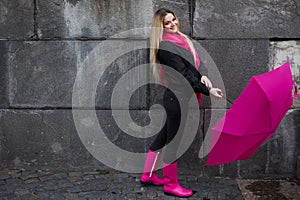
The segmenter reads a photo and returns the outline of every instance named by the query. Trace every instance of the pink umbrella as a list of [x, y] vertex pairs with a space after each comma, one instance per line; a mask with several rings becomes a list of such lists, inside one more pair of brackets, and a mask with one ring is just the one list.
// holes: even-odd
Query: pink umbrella
[[[280, 122], [292, 104], [293, 103], [292, 92], [293, 84], [289, 61], [278, 68], [264, 74], [257, 76], [253, 76], [247, 86], [228, 111], [217, 123], [212, 129], [212, 134], [210, 151], [206, 165], [217, 165], [227, 163], [238, 160], [248, 159], [260, 146], [263, 143], [274, 134]], [[296, 92], [294, 96], [296, 98]]]

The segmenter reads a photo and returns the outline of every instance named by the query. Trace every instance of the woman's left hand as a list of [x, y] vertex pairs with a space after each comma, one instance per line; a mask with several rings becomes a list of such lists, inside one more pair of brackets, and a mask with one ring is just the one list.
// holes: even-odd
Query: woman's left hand
[[202, 76], [201, 79], [201, 83], [205, 84], [207, 86], [205, 87], [212, 88], [212, 84], [210, 80], [209, 80], [207, 76]]

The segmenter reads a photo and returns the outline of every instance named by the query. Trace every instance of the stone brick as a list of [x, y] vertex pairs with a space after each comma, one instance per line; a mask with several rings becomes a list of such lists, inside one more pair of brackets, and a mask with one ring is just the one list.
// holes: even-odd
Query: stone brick
[[193, 36], [207, 38], [271, 38], [275, 37], [284, 38], [298, 38], [300, 29], [300, 17], [298, 13], [299, 8], [299, 4], [292, 0], [286, 1], [270, 1], [266, 0], [260, 1], [257, 0], [253, 1], [248, 1], [244, 0], [240, 1], [236, 0], [232, 1], [222, 1], [222, 2], [215, 0], [212, 1], [208, 0], [195, 0], [195, 9], [193, 13], [194, 18], [193, 21]]
[[37, 178], [38, 176], [38, 174], [36, 173], [28, 172], [24, 171], [26, 172], [22, 172], [22, 174], [21, 179], [25, 181], [26, 180], [34, 178]]
[[17, 196], [22, 196], [29, 193], [30, 192], [26, 189], [18, 189], [13, 193]]
[[71, 183], [79, 185], [83, 183], [84, 183], [84, 182], [81, 177], [71, 177], [69, 178], [70, 182], [73, 182]]
[[69, 182], [69, 180], [66, 180], [64, 177], [64, 179], [57, 181], [57, 184], [58, 188], [62, 188], [60, 189], [72, 187], [72, 183]]
[[191, 145], [184, 154], [180, 158], [179, 166], [182, 170], [187, 169], [192, 170], [190, 171], [195, 171], [196, 174], [201, 174], [203, 170], [203, 162], [201, 158], [199, 158], [200, 148], [203, 143], [204, 134], [203, 131], [204, 121], [202, 120], [204, 116], [204, 111], [202, 110], [200, 110], [200, 118], [198, 131], [196, 136], [193, 141]]
[[[38, 0], [38, 7], [37, 5], [39, 16], [38, 20], [40, 35], [40, 37], [70, 37], [75, 38], [79, 37], [100, 38], [108, 37], [127, 30], [135, 28], [140, 28], [146, 26], [150, 26], [152, 17], [152, 1], [116, 1], [112, 2], [108, 1], [98, 1], [94, 0], [90, 1], [85, 0], [83, 1], [66, 1], [60, 0], [50, 1]], [[150, 9], [147, 11], [139, 12], [146, 8]], [[49, 15], [54, 17], [49, 19]]]
[[78, 186], [74, 186], [70, 188], [66, 191], [68, 192], [71, 193], [77, 193], [81, 191], [81, 188]]
[[[298, 89], [300, 85], [300, 64], [299, 66], [300, 60], [300, 42], [296, 40], [297, 41], [274, 41], [270, 43], [270, 67], [269, 65], [270, 70], [274, 69], [280, 66], [287, 61], [289, 61], [291, 69], [293, 80], [297, 85]], [[293, 103], [293, 107], [298, 108], [300, 108], [300, 100], [299, 95], [298, 93], [298, 97]]]
[[277, 174], [283, 176], [289, 176], [291, 175], [296, 176], [297, 166], [297, 156], [300, 155], [300, 138], [298, 133], [300, 133], [299, 121], [300, 121], [300, 109], [291, 109], [286, 115], [281, 122], [277, 129], [275, 134], [269, 141], [269, 153], [270, 155], [268, 159], [267, 174]]
[[57, 192], [58, 191], [54, 191], [52, 192], [51, 193], [51, 199], [64, 199], [65, 197], [65, 193], [63, 191]]
[[47, 181], [55, 179], [55, 175], [48, 175], [44, 176], [40, 176], [39, 179], [44, 182], [45, 181]]
[[84, 177], [83, 175], [83, 180], [91, 180], [95, 179], [93, 175], [85, 175]]
[[49, 192], [37, 192], [35, 193], [38, 198], [43, 199], [49, 199], [50, 195]]
[[82, 176], [82, 172], [70, 172], [68, 173], [70, 177], [77, 177]]
[[93, 191], [97, 188], [96, 187], [95, 185], [91, 185], [87, 183], [88, 184], [85, 184], [81, 185], [81, 190], [84, 192], [89, 191]]
[[63, 38], [64, 36], [68, 35], [68, 31], [66, 28], [66, 23], [64, 17], [64, 10], [63, 12], [64, 1], [62, 0], [47, 1], [43, 0], [38, 0], [36, 1], [37, 13], [38, 33], [38, 37], [42, 38], [61, 37]]
[[0, 41], [0, 72], [1, 70], [0, 77], [0, 107], [3, 108], [7, 108], [8, 106], [8, 97], [7, 93], [8, 82], [7, 65], [6, 66], [7, 58], [7, 48], [6, 46], [7, 42], [5, 41]]
[[7, 39], [17, 39], [30, 38], [34, 36], [34, 1], [30, 0], [19, 1], [17, 0], [6, 0], [0, 2], [0, 17], [1, 15], [0, 21], [1, 25], [0, 34], [0, 38]]
[[[1, 168], [7, 167], [26, 168], [30, 169], [34, 168], [39, 169], [77, 169], [77, 165], [82, 169], [94, 168], [96, 166], [101, 166], [86, 150], [82, 144], [77, 134], [75, 129], [71, 111], [65, 110], [61, 110], [57, 111], [53, 110], [44, 111], [38, 110], [1, 110], [2, 117], [1, 120], [1, 129], [0, 134], [3, 139], [3, 145], [1, 148]], [[31, 162], [34, 158], [35, 162]]]
[[[80, 85], [86, 91], [90, 91], [90, 93], [81, 98], [86, 98], [90, 99], [94, 90], [86, 87], [91, 83], [87, 80], [91, 80], [94, 85], [98, 88], [94, 103], [97, 108], [107, 109], [111, 109], [111, 98], [112, 92], [119, 78], [130, 69], [146, 63], [148, 54], [146, 49], [136, 49], [139, 47], [146, 47], [145, 42], [139, 42], [121, 41], [113, 43], [117, 49], [109, 49], [109, 51], [105, 49], [112, 43], [106, 40], [104, 44], [98, 42], [48, 41], [39, 41], [37, 42], [11, 42], [9, 46], [9, 57], [8, 66], [10, 75], [9, 82], [9, 91], [10, 105], [13, 107], [39, 108], [44, 107], [72, 107], [72, 97], [74, 82], [76, 77], [77, 69], [85, 58], [93, 58], [89, 60], [91, 65], [86, 66], [87, 70], [100, 70], [100, 72], [92, 71]], [[142, 87], [134, 92], [129, 100], [130, 102], [130, 108], [143, 108], [147, 106], [147, 87]], [[118, 98], [123, 98], [128, 92], [125, 85], [123, 90], [118, 94]], [[133, 86], [140, 76], [133, 76], [129, 81]], [[95, 46], [101, 55], [89, 54]], [[125, 105], [115, 105], [113, 108], [123, 109]], [[107, 63], [107, 66], [97, 67], [98, 63], [102, 64]], [[117, 60], [108, 60], [112, 57], [112, 53]], [[89, 104], [82, 107], [90, 107], [93, 105]], [[101, 74], [101, 77], [95, 77]], [[122, 49], [127, 48], [124, 52]], [[124, 108], [128, 109], [128, 106]]]
[[[78, 136], [71, 110], [1, 110], [1, 130], [0, 134], [3, 139], [3, 145], [1, 148], [1, 167], [33, 168], [44, 169], [62, 169], [76, 170], [80, 165], [80, 169], [88, 169], [93, 170], [96, 168], [106, 170], [105, 166], [91, 156], [91, 155], [82, 144], [88, 135], [82, 141]], [[92, 138], [96, 144], [97, 139], [104, 141], [111, 142], [117, 146], [131, 152], [145, 152], [154, 137], [144, 138], [134, 137], [126, 134], [118, 128], [110, 111], [97, 111], [97, 120], [102, 128], [103, 132], [107, 137], [107, 141], [100, 137]], [[144, 124], [144, 116], [147, 115], [147, 111], [132, 111], [135, 116], [134, 121]], [[143, 134], [143, 129], [139, 129], [134, 128], [128, 130], [135, 133], [136, 135]], [[80, 119], [87, 127], [92, 126], [87, 119]], [[50, 179], [57, 179], [60, 177], [53, 177]], [[103, 156], [107, 155], [103, 151]], [[63, 177], [68, 176], [63, 173]], [[47, 177], [41, 181], [49, 179]], [[31, 162], [34, 158], [35, 162]]]
[[[246, 86], [252, 76], [264, 73], [268, 71], [268, 54], [269, 42], [266, 40], [204, 40], [202, 41], [195, 41], [198, 43], [204, 48], [211, 57], [211, 59], [215, 62], [217, 69], [213, 69], [209, 59], [205, 55], [204, 58], [201, 48], [198, 52], [203, 65], [199, 68], [206, 68], [208, 75], [215, 87], [220, 87], [228, 99], [233, 103]], [[203, 98], [203, 103], [202, 107], [207, 108], [211, 107], [211, 102], [212, 97], [209, 98], [205, 96]], [[218, 74], [221, 74], [222, 80], [219, 80]], [[220, 86], [223, 80], [224, 88]], [[230, 102], [226, 106], [231, 107]], [[217, 104], [215, 103], [217, 107], [222, 108]]]
[[[90, 1], [69, 1], [58, 0], [52, 1], [38, 0], [37, 8], [38, 10], [38, 14], [39, 36], [43, 38], [51, 38], [55, 37], [66, 38], [98, 38], [117, 37], [119, 38], [131, 36], [129, 35], [118, 34], [133, 29], [137, 29], [145, 27], [150, 27], [154, 10], [163, 7], [168, 7], [174, 11], [182, 22], [181, 27], [182, 31], [189, 34], [190, 25], [189, 12], [189, 4], [182, 0], [170, 4], [160, 0], [150, 1], [120, 1], [120, 0], [112, 2], [108, 1], [98, 1], [94, 0]], [[144, 38], [149, 36], [149, 30], [145, 30], [137, 35]], [[53, 16], [50, 19], [49, 16]]]
[[9, 91], [10, 105], [14, 107], [69, 107], [71, 100], [71, 93], [76, 73], [76, 55], [74, 51], [75, 46], [74, 42], [57, 42], [53, 41], [45, 42], [20, 42], [16, 41], [9, 44], [9, 52], [8, 57], [10, 58], [7, 64], [9, 69], [10, 76], [9, 83]]
[[300, 179], [300, 156], [297, 156], [297, 167], [296, 171], [297, 169], [296, 173], [296, 177], [299, 181]]
[[55, 174], [55, 178], [58, 180], [60, 180], [64, 179], [68, 177], [66, 173], [57, 173], [59, 174]]
[[[86, 129], [77, 129], [75, 128], [71, 110], [61, 110], [2, 110], [1, 127], [1, 134], [4, 139], [1, 151], [1, 167], [8, 167], [50, 169], [67, 169], [74, 170], [79, 166], [84, 169], [90, 169], [101, 168], [104, 166], [90, 155], [82, 144], [82, 141], [90, 151], [94, 150], [98, 152], [93, 156], [109, 156], [110, 161], [112, 159], [111, 155], [100, 150], [98, 146], [102, 143], [111, 143], [129, 152], [145, 152], [156, 137], [155, 132], [150, 135], [144, 132], [144, 129], [133, 125], [136, 123], [141, 125], [145, 125], [150, 122], [144, 118], [148, 115], [148, 111], [132, 111], [133, 122], [127, 126], [127, 130], [118, 128], [110, 110], [96, 111], [98, 121], [106, 137], [105, 141], [99, 133], [100, 129], [95, 136], [97, 138], [93, 138], [93, 134], [87, 134], [93, 126], [89, 118], [76, 118], [77, 123], [84, 123]], [[52, 177], [50, 179], [56, 180], [60, 177]], [[125, 157], [115, 158], [122, 161]], [[79, 131], [81, 139], [77, 135], [76, 131]], [[90, 145], [95, 145], [96, 149], [91, 148]], [[197, 152], [192, 152], [196, 155], [199, 150], [197, 146]], [[62, 173], [64, 178], [67, 174]], [[131, 134], [131, 135], [126, 134], [125, 131]], [[152, 116], [155, 118], [155, 112]], [[35, 162], [31, 162], [34, 158]], [[46, 178], [41, 181], [49, 179]]]
[[[269, 149], [269, 147], [267, 143], [265, 143], [261, 145], [256, 151], [249, 159], [245, 160], [237, 161], [240, 163], [239, 166], [239, 172], [240, 177], [247, 178], [256, 178], [266, 176], [266, 174], [265, 174], [267, 169], [268, 161], [272, 155], [271, 155], [268, 153]], [[274, 175], [276, 174], [271, 174]]]
[[[141, 49], [138, 47], [146, 47], [145, 41], [140, 42], [128, 41], [123, 41], [119, 44], [120, 46], [113, 53], [115, 54], [116, 58], [105, 70], [98, 84], [96, 100], [95, 99], [97, 108], [130, 109], [144, 109], [148, 107], [148, 91], [149, 85], [140, 85], [140, 81], [144, 81], [148, 83], [149, 79], [150, 68], [148, 64], [148, 49]], [[105, 56], [111, 56], [110, 51], [101, 57], [100, 62], [107, 62]], [[119, 103], [112, 105], [112, 98], [117, 98]], [[123, 84], [117, 84], [121, 79], [124, 80]], [[138, 89], [134, 91], [130, 91], [134, 87], [138, 87]], [[130, 49], [130, 51], [126, 53], [125, 49]], [[138, 70], [133, 70], [136, 66]], [[125, 75], [128, 73], [132, 73], [131, 75]], [[113, 92], [117, 95], [112, 96]], [[129, 103], [129, 107], [125, 104]], [[129, 95], [129, 99], [127, 98]]]

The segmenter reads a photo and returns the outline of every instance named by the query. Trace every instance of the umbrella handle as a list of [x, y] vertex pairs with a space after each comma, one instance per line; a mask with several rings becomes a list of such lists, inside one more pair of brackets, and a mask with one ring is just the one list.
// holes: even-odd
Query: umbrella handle
[[293, 82], [294, 90], [294, 99], [297, 99], [298, 92], [298, 88], [295, 82]]
[[234, 104], [233, 103], [230, 99], [226, 97], [226, 101], [230, 103], [230, 104]]

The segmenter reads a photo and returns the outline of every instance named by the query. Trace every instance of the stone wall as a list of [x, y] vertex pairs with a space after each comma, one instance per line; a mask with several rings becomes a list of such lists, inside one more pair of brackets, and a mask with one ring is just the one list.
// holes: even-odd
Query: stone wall
[[[210, 0], [180, 0], [176, 1], [154, 0], [125, 1], [67, 0], [23, 0], [0, 1], [0, 70], [0, 168], [41, 168], [66, 170], [106, 168], [103, 164], [93, 157], [86, 149], [77, 133], [72, 113], [72, 98], [75, 79], [84, 62], [99, 45], [117, 43], [118, 47], [111, 51], [108, 47], [96, 58], [99, 64], [109, 62], [107, 67], [101, 73], [97, 87], [95, 99], [96, 114], [100, 124], [108, 137], [113, 143], [129, 151], [145, 152], [154, 137], [140, 139], [129, 136], [117, 126], [112, 115], [112, 110], [125, 111], [129, 109], [136, 123], [143, 126], [149, 123], [148, 110], [152, 104], [150, 87], [142, 87], [131, 97], [129, 108], [124, 105], [111, 105], [112, 92], [117, 82], [129, 69], [148, 63], [148, 48], [140, 48], [148, 45], [149, 30], [145, 27], [150, 27], [154, 11], [161, 7], [167, 7], [175, 11], [181, 23], [181, 30], [204, 48], [215, 63], [222, 77], [227, 96], [232, 102], [238, 97], [252, 76], [266, 72], [290, 60], [295, 83], [300, 84], [299, 36], [300, 30], [300, 2], [291, 0], [283, 1], [255, 0], [251, 1], [241, 0], [224, 1]], [[297, 157], [300, 153], [299, 143], [300, 103], [298, 98], [279, 126], [274, 137], [267, 142], [249, 159], [215, 167], [204, 167], [205, 160], [198, 158], [199, 149], [210, 124], [219, 119], [211, 119], [211, 112], [223, 113], [232, 105], [228, 103], [217, 108], [213, 107], [209, 98], [205, 98], [200, 110], [201, 120], [196, 138], [190, 148], [180, 160], [181, 167], [189, 169], [206, 176], [257, 177], [296, 176]], [[111, 62], [107, 56], [122, 52], [127, 46], [133, 46], [132, 50], [120, 55]], [[125, 32], [132, 29], [138, 31], [133, 35]], [[90, 109], [83, 106], [75, 109]], [[123, 91], [125, 96], [129, 91]]]

